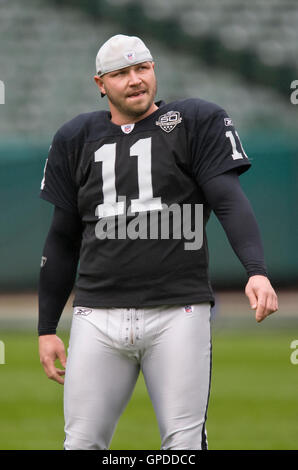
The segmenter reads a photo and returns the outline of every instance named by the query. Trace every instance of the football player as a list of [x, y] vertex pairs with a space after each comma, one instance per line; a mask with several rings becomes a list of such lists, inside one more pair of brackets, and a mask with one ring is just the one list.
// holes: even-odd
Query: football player
[[[205, 426], [210, 388], [211, 358], [210, 310], [215, 303], [209, 277], [206, 226], [212, 209], [221, 223], [231, 245], [246, 270], [248, 278], [245, 291], [258, 323], [278, 309], [277, 296], [269, 281], [258, 226], [250, 204], [240, 186], [239, 175], [250, 168], [251, 164], [244, 151], [231, 119], [219, 105], [196, 98], [171, 102], [155, 101], [156, 83], [153, 58], [141, 38], [116, 35], [103, 44], [97, 53], [95, 81], [102, 96], [107, 96], [109, 110], [81, 114], [62, 126], [54, 136], [47, 161], [41, 187], [41, 197], [55, 205], [53, 220], [44, 247], [39, 285], [39, 335], [40, 359], [48, 377], [64, 385], [65, 449], [108, 449], [118, 420], [129, 400], [141, 369], [157, 416], [161, 439], [161, 449], [207, 449], [207, 438]], [[56, 333], [58, 321], [75, 283], [74, 309], [67, 359], [63, 343]], [[54, 366], [57, 357], [64, 368]]]

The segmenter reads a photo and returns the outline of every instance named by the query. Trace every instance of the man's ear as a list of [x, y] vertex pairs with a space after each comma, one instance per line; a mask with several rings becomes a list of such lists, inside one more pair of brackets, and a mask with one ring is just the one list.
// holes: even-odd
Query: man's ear
[[106, 94], [103, 81], [102, 78], [97, 75], [95, 75], [94, 78], [94, 80], [102, 94]]

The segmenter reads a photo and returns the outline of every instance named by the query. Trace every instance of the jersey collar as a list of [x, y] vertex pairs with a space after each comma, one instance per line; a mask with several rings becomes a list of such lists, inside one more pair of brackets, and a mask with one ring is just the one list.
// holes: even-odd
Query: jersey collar
[[[155, 102], [155, 104], [158, 108], [152, 113], [148, 115], [148, 116], [141, 120], [136, 122], [134, 126], [135, 128], [140, 126], [150, 121], [150, 119], [155, 118], [159, 111], [161, 107], [163, 107], [166, 103], [162, 100], [158, 100], [160, 101]], [[114, 130], [118, 129], [117, 130], [122, 133], [121, 129], [121, 125], [117, 125], [111, 121], [111, 115], [110, 111], [106, 111], [105, 117], [109, 122], [110, 128], [111, 126]]]

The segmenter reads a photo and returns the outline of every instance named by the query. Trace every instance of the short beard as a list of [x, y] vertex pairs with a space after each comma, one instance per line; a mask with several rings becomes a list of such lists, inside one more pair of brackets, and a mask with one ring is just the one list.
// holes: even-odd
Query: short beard
[[157, 85], [156, 80], [155, 82], [152, 94], [152, 98], [148, 104], [145, 109], [132, 109], [126, 106], [122, 106], [118, 101], [114, 100], [113, 96], [108, 92], [110, 91], [106, 90], [105, 89], [107, 97], [116, 108], [123, 114], [133, 119], [138, 118], [147, 112], [148, 110], [151, 106], [154, 101], [157, 91]]

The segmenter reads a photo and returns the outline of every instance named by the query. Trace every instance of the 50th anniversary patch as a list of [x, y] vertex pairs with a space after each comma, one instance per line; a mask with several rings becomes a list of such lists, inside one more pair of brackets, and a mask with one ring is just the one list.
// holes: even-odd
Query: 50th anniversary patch
[[172, 131], [179, 123], [181, 123], [182, 119], [180, 115], [180, 112], [176, 111], [170, 111], [165, 114], [161, 115], [156, 123], [162, 130], [168, 133]]

